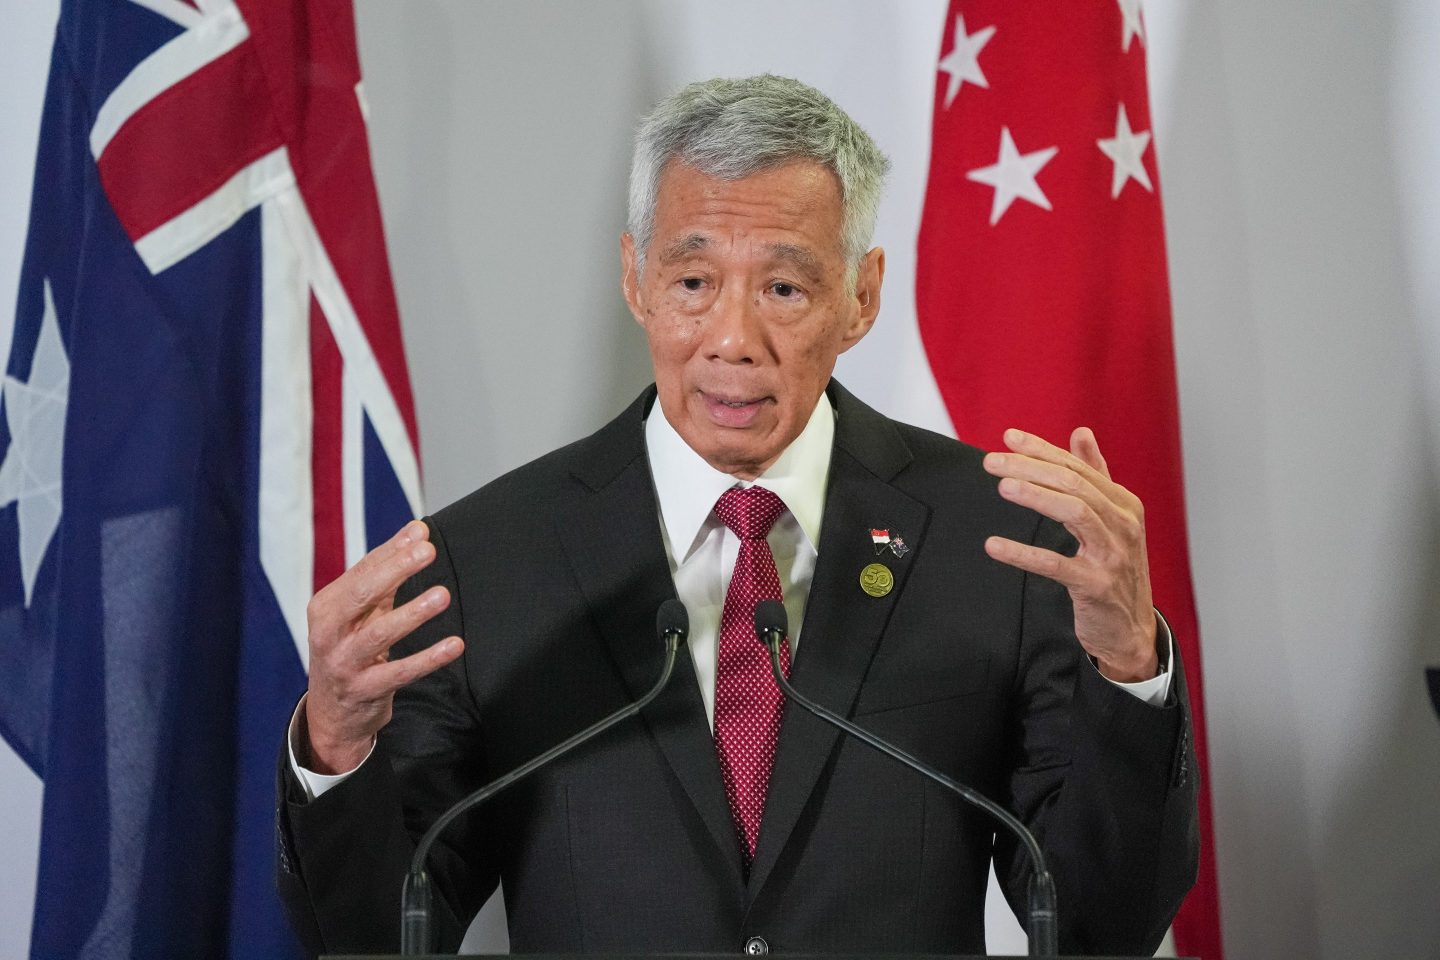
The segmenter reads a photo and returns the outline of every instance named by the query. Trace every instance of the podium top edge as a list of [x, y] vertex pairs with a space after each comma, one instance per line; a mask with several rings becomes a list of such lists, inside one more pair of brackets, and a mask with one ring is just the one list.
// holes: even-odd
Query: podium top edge
[[[615, 953], [593, 954], [588, 953], [540, 954], [432, 954], [410, 960], [508, 960], [513, 956], [534, 960], [660, 960], [734, 960], [745, 955], [738, 950], [733, 953], [702, 952], [686, 953]], [[932, 954], [908, 953], [778, 953], [774, 955], [792, 960], [1028, 960], [1017, 955]], [[325, 954], [319, 960], [403, 960], [399, 954]], [[1063, 955], [1055, 960], [1149, 960], [1145, 958], [1113, 955], [1081, 957], [1074, 955]], [[1199, 960], [1193, 957], [1183, 957], [1176, 960]]]

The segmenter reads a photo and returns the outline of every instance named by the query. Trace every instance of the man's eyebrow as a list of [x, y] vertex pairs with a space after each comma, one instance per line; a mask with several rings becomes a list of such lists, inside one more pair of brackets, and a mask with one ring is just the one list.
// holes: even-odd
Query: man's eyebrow
[[807, 248], [799, 245], [780, 242], [765, 245], [767, 250], [775, 260], [791, 263], [811, 275], [817, 275], [823, 272], [818, 257]]
[[[796, 244], [781, 242], [765, 244], [765, 249], [772, 260], [791, 264], [812, 276], [824, 272], [819, 259], [809, 248]], [[661, 263], [672, 263], [683, 259], [690, 254], [707, 249], [712, 242], [710, 236], [702, 233], [693, 233], [667, 243], [660, 251]]]
[[710, 243], [710, 239], [706, 234], [693, 233], [684, 237], [670, 242], [662, 250], [660, 256], [661, 262], [673, 262], [683, 258], [689, 254], [706, 248]]

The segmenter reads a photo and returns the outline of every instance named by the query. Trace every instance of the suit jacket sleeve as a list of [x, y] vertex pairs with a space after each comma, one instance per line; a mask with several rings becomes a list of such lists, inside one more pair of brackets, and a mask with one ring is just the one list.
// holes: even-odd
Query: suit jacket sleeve
[[[1108, 682], [1088, 663], [1073, 636], [1073, 610], [1063, 586], [1034, 575], [1025, 584], [1020, 669], [1017, 675], [1008, 804], [1037, 834], [1057, 883], [1061, 953], [1152, 954], [1194, 880], [1198, 862], [1197, 789], [1186, 685], [1177, 649], [1170, 697], [1165, 707], [1152, 707]], [[1023, 852], [1009, 837], [996, 837], [997, 870], [1016, 915], [1024, 918], [1029, 867]], [[1038, 528], [1037, 544], [1073, 554], [1075, 543], [1059, 526], [1045, 520]]]
[[[277, 886], [293, 925], [310, 956], [325, 952], [381, 953], [398, 951], [401, 888], [417, 838], [448, 806], [483, 783], [483, 758], [476, 751], [478, 724], [462, 658], [412, 685], [392, 721], [381, 731], [374, 753], [354, 774], [313, 801], [307, 801], [282, 746], [278, 772]], [[437, 894], [434, 909], [440, 949], [455, 950], [465, 931], [457, 917], [470, 918], [496, 887], [496, 868], [473, 854], [486, 848], [463, 817], [441, 836], [428, 860]], [[447, 585], [453, 599], [448, 609], [391, 649], [392, 660], [420, 650], [450, 635], [464, 635], [464, 617], [444, 536], [433, 520], [427, 518], [437, 557], [430, 567], [403, 585], [396, 597], [397, 606], [437, 583]], [[457, 848], [471, 851], [469, 858], [457, 855]]]

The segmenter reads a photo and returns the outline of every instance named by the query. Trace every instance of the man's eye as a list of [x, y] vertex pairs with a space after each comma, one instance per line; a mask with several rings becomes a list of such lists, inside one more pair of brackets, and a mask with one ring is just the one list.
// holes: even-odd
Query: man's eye
[[791, 284], [783, 282], [777, 282], [771, 285], [772, 291], [779, 297], [785, 299], [791, 299], [799, 294], [798, 288]]
[[694, 277], [688, 277], [679, 281], [681, 286], [688, 292], [697, 292], [703, 288], [704, 282], [702, 279]]

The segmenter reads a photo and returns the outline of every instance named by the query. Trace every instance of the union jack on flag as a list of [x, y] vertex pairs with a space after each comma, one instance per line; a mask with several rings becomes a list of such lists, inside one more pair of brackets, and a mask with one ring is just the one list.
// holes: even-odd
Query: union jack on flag
[[31, 214], [0, 422], [0, 732], [45, 782], [32, 957], [277, 957], [298, 955], [273, 888], [273, 779], [283, 730], [306, 681], [305, 607], [312, 592], [421, 511], [416, 422], [369, 156], [351, 0], [62, 0], [42, 123]]

